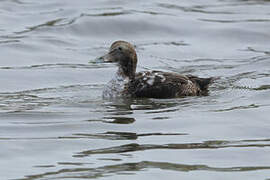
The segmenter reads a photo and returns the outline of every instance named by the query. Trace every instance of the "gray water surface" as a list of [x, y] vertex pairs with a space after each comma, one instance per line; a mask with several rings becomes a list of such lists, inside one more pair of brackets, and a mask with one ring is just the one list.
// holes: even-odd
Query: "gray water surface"
[[[0, 0], [0, 7], [0, 179], [42, 180], [57, 179], [170, 179], [189, 179], [193, 180], [210, 179], [216, 180], [239, 179], [270, 179], [270, 57], [270, 0], [219, 0], [189, 1], [163, 0], [155, 1], [93, 0], [89, 1], [79, 0], [52, 0], [48, 1], [34, 0]], [[133, 99], [103, 100], [101, 96], [103, 87], [109, 81], [116, 70], [115, 64], [98, 63], [94, 60], [108, 51], [110, 44], [116, 40], [125, 40], [135, 44], [139, 59], [138, 71], [152, 69], [195, 75], [203, 77], [221, 77], [210, 88], [209, 96], [172, 99]]]

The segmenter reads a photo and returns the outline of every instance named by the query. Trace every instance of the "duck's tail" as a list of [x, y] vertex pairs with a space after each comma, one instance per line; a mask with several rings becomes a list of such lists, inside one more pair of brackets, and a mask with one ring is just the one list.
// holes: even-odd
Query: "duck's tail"
[[208, 88], [210, 84], [214, 82], [215, 80], [220, 79], [215, 77], [205, 78], [200, 78], [196, 76], [188, 76], [192, 81], [197, 83], [199, 87], [202, 91], [207, 91]]

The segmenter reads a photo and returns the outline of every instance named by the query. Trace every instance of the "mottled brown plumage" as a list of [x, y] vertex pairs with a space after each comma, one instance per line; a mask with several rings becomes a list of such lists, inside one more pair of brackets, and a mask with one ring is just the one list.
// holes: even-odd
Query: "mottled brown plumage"
[[200, 78], [195, 76], [187, 75], [181, 75], [176, 73], [157, 71], [145, 71], [136, 73], [137, 57], [135, 49], [130, 43], [123, 41], [116, 41], [111, 45], [109, 53], [103, 57], [105, 61], [111, 62], [115, 62], [119, 65], [118, 71], [115, 78], [111, 80], [104, 90], [103, 95], [105, 97], [116, 97], [120, 96], [131, 97], [163, 98], [170, 98], [188, 96], [204, 95], [207, 94], [209, 85], [213, 80], [213, 78]]

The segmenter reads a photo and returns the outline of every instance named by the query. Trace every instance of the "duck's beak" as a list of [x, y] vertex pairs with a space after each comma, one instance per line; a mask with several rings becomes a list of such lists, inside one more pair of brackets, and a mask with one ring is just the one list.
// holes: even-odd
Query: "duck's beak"
[[116, 60], [115, 55], [115, 50], [111, 51], [103, 56], [102, 56], [98, 58], [97, 57], [97, 61], [102, 62], [116, 62], [115, 58]]
[[111, 59], [109, 55], [107, 54], [104, 55], [100, 57], [96, 58], [96, 61], [101, 63], [104, 62], [113, 62], [109, 59]]

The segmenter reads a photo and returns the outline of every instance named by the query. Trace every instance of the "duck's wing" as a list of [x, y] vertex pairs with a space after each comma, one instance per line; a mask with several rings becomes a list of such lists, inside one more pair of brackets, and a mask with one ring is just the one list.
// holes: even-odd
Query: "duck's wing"
[[161, 98], [170, 98], [183, 96], [194, 95], [198, 95], [198, 94], [200, 90], [196, 83], [195, 83], [187, 76], [181, 75], [174, 73], [165, 72], [157, 71], [144, 71], [146, 72], [141, 72], [136, 74], [134, 80], [130, 82], [129, 88], [129, 92], [135, 97]]

